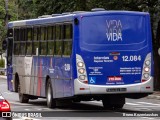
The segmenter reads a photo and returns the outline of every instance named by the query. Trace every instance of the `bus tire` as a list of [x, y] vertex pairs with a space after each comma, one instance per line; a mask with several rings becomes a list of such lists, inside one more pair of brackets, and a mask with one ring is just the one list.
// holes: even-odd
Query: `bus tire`
[[106, 99], [102, 99], [103, 107], [106, 109], [113, 109], [113, 107], [111, 103], [110, 105], [110, 101]]
[[56, 106], [56, 101], [57, 100], [53, 99], [53, 91], [52, 86], [50, 78], [47, 83], [47, 90], [46, 94], [47, 100], [47, 106], [50, 108], [55, 108]]
[[20, 84], [18, 84], [18, 88], [19, 100], [21, 103], [28, 103], [29, 102], [29, 98], [28, 95], [24, 94], [20, 92], [21, 90], [20, 91], [21, 87], [20, 89]]
[[15, 92], [19, 93], [18, 92], [19, 79], [17, 72], [15, 75], [15, 81], [14, 88]]
[[123, 97], [118, 97], [120, 98], [112, 97], [114, 98], [110, 97], [112, 98], [106, 98], [102, 100], [103, 105], [105, 109], [122, 109], [125, 103], [125, 98]]
[[115, 104], [114, 107], [114, 109], [122, 109], [124, 105], [125, 104]]

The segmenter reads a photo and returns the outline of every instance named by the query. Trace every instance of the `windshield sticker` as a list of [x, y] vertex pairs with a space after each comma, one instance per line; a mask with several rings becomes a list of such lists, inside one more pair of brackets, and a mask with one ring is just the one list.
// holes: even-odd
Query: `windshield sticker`
[[118, 41], [122, 41], [122, 24], [120, 20], [106, 20], [107, 27], [106, 30], [106, 34], [108, 41], [113, 41], [114, 42]]

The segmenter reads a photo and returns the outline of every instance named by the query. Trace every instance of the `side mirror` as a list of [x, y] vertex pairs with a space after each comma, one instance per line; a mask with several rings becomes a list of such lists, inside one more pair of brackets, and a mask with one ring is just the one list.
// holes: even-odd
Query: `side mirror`
[[5, 39], [4, 41], [3, 39], [2, 46], [2, 50], [6, 50], [7, 48], [7, 39]]

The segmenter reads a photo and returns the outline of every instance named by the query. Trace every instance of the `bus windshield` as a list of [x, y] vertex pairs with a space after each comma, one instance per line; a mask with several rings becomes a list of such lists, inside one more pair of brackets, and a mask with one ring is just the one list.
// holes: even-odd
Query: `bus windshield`
[[[126, 15], [121, 14], [123, 15], [109, 15], [95, 16], [89, 17], [91, 16], [83, 17], [82, 22], [81, 38], [82, 38], [80, 45], [81, 49], [92, 50], [100, 50], [98, 51], [107, 50], [114, 50], [116, 47], [116, 50], [137, 50], [141, 48], [145, 48], [143, 47], [147, 45], [147, 43], [145, 17], [140, 15]], [[134, 48], [131, 46], [136, 45]]]

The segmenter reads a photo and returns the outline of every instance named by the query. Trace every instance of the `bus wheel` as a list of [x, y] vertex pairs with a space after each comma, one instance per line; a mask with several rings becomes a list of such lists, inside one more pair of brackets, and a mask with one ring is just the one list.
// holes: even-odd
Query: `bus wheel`
[[105, 109], [113, 109], [113, 107], [111, 103], [110, 105], [110, 101], [106, 99], [104, 99], [102, 100], [103, 106]]
[[119, 97], [117, 98], [113, 98], [116, 99], [115, 103], [113, 103], [114, 109], [122, 109], [125, 103], [125, 98], [123, 97]]
[[18, 84], [18, 89], [19, 99], [21, 103], [28, 103], [29, 100], [28, 95], [24, 94], [20, 92], [21, 90], [20, 91], [21, 87], [20, 89], [20, 84]]
[[46, 95], [47, 99], [47, 106], [50, 108], [55, 108], [56, 106], [56, 101], [57, 100], [53, 99], [53, 92], [52, 87], [50, 79], [47, 84], [47, 91]]
[[123, 97], [118, 97], [120, 98], [115, 97], [111, 98], [113, 97], [109, 98], [106, 98], [102, 100], [104, 108], [107, 109], [122, 109], [125, 103], [125, 98]]
[[115, 104], [114, 107], [114, 109], [122, 109], [124, 105], [125, 104]]

